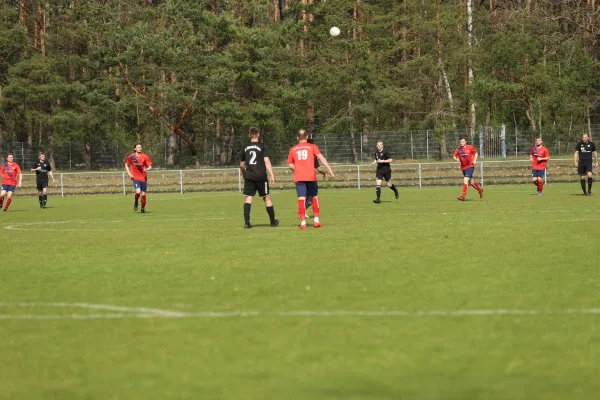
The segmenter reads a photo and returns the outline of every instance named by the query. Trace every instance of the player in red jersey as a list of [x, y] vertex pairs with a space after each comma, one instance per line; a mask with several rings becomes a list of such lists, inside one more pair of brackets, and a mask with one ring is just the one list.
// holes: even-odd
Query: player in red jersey
[[142, 152], [142, 145], [138, 143], [134, 148], [135, 152], [128, 156], [125, 166], [128, 174], [133, 181], [135, 190], [135, 194], [134, 211], [137, 211], [138, 207], [138, 200], [141, 195], [141, 213], [145, 212], [147, 186], [147, 171], [152, 168], [152, 164], [150, 158]]
[[465, 138], [461, 137], [459, 141], [459, 147], [456, 148], [453, 156], [454, 160], [461, 163], [461, 168], [464, 177], [463, 182], [463, 190], [462, 195], [457, 198], [457, 200], [464, 201], [470, 183], [479, 193], [480, 198], [483, 198], [483, 188], [479, 187], [477, 183], [473, 180], [474, 166], [478, 158], [478, 154], [475, 148], [467, 143]]
[[297, 136], [298, 144], [292, 147], [290, 150], [287, 161], [290, 169], [294, 171], [294, 180], [298, 197], [298, 211], [301, 221], [300, 229], [306, 229], [306, 214], [305, 201], [307, 197], [311, 197], [313, 206], [314, 218], [314, 222], [313, 226], [316, 228], [321, 227], [319, 220], [320, 208], [318, 193], [318, 186], [316, 178], [315, 157], [326, 167], [331, 177], [335, 177], [334, 173], [326, 159], [321, 153], [318, 147], [314, 144], [307, 142], [308, 136], [304, 129], [299, 129]]
[[7, 199], [3, 210], [6, 212], [12, 200], [12, 196], [17, 187], [21, 189], [22, 183], [22, 173], [18, 164], [14, 162], [14, 153], [8, 153], [6, 162], [0, 166], [0, 175], [2, 175], [2, 185], [0, 193], [0, 207], [1, 209], [6, 195]]
[[541, 196], [543, 191], [545, 173], [547, 161], [550, 159], [550, 155], [548, 149], [542, 145], [543, 141], [541, 137], [537, 137], [535, 146], [531, 148], [530, 155], [530, 160], [532, 164], [532, 180], [533, 184], [537, 186], [537, 192], [538, 196]]

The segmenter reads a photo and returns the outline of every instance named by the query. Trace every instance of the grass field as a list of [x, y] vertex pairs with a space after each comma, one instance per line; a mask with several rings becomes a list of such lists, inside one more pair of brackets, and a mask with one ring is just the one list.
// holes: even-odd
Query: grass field
[[536, 197], [534, 185], [488, 186], [482, 201], [471, 188], [465, 203], [456, 201], [460, 188], [401, 189], [400, 201], [384, 188], [381, 205], [373, 205], [374, 190], [324, 190], [321, 194], [323, 229], [297, 229], [295, 193], [277, 190], [272, 196], [281, 227], [271, 228], [262, 202], [256, 197], [252, 213], [253, 230], [243, 230], [242, 197], [239, 193], [150, 195], [146, 214], [132, 212], [132, 197], [51, 197], [46, 210], [37, 207], [37, 199], [16, 197], [7, 213], [0, 213], [3, 263], [0, 269], [0, 399], [524, 399], [597, 399], [600, 392], [600, 292], [598, 224], [600, 220], [598, 196], [582, 197], [577, 183], [547, 186], [544, 197]]

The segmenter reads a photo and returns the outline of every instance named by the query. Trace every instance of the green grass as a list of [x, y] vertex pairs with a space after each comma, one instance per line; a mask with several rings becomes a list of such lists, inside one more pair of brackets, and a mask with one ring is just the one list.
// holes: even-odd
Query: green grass
[[[38, 208], [36, 198], [15, 197], [9, 212], [0, 214], [0, 229], [4, 255], [0, 275], [0, 399], [530, 399], [595, 399], [600, 391], [600, 316], [588, 309], [600, 309], [597, 226], [599, 222], [598, 196], [583, 197], [577, 183], [547, 186], [544, 197], [536, 197], [534, 185], [488, 186], [482, 201], [471, 188], [466, 202], [458, 202], [459, 188], [402, 189], [399, 202], [384, 188], [381, 205], [372, 204], [374, 190], [322, 190], [322, 229], [297, 230], [295, 193], [276, 190], [272, 197], [281, 227], [270, 228], [262, 201], [256, 197], [252, 212], [253, 230], [242, 230], [242, 196], [238, 193], [213, 193], [149, 196], [148, 214], [133, 213], [131, 196], [51, 198], [45, 211]], [[159, 311], [79, 308], [75, 303], [164, 310], [180, 313], [169, 316]], [[293, 311], [330, 311], [339, 313], [290, 315]], [[482, 315], [457, 315], [464, 310], [490, 310]], [[499, 309], [539, 312], [499, 315]], [[259, 315], [226, 314], [257, 311]], [[362, 316], [357, 311], [382, 312]], [[202, 312], [226, 313], [212, 317]]]

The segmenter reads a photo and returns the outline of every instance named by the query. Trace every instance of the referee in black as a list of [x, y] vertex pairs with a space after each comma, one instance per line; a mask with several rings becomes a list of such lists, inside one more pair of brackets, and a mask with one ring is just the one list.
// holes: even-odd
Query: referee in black
[[[258, 192], [259, 196], [264, 200], [267, 212], [270, 219], [270, 224], [273, 228], [279, 225], [279, 220], [275, 219], [274, 207], [270, 198], [270, 192], [269, 183], [274, 184], [275, 180], [267, 146], [259, 141], [260, 134], [259, 129], [255, 127], [251, 127], [248, 132], [250, 141], [240, 153], [240, 167], [245, 180], [243, 193], [245, 197], [244, 206], [244, 229], [248, 229], [252, 228], [250, 221], [250, 213], [253, 196]], [[269, 181], [267, 178], [267, 170], [270, 176]]]
[[44, 153], [40, 151], [38, 161], [36, 162], [31, 170], [32, 172], [36, 172], [36, 182], [38, 193], [40, 208], [46, 208], [47, 199], [48, 191], [48, 182], [49, 184], [48, 176], [52, 179], [53, 184], [55, 184], [55, 180], [53, 176], [52, 169], [49, 163], [46, 161], [46, 157]]
[[[583, 134], [582, 141], [576, 145], [574, 155], [574, 163], [580, 177], [581, 186], [584, 195], [591, 196], [592, 192], [591, 190], [593, 179], [593, 162], [595, 162], [595, 168], [599, 168], [598, 157], [595, 144], [591, 142], [588, 134]], [[587, 176], [587, 192], [585, 182], [586, 174]]]

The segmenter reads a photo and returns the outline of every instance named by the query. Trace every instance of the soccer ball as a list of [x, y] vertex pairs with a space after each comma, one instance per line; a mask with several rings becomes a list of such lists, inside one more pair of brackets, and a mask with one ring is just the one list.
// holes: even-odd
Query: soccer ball
[[336, 36], [340, 35], [340, 30], [339, 28], [334, 26], [334, 27], [331, 28], [329, 32], [332, 37], [336, 37]]

